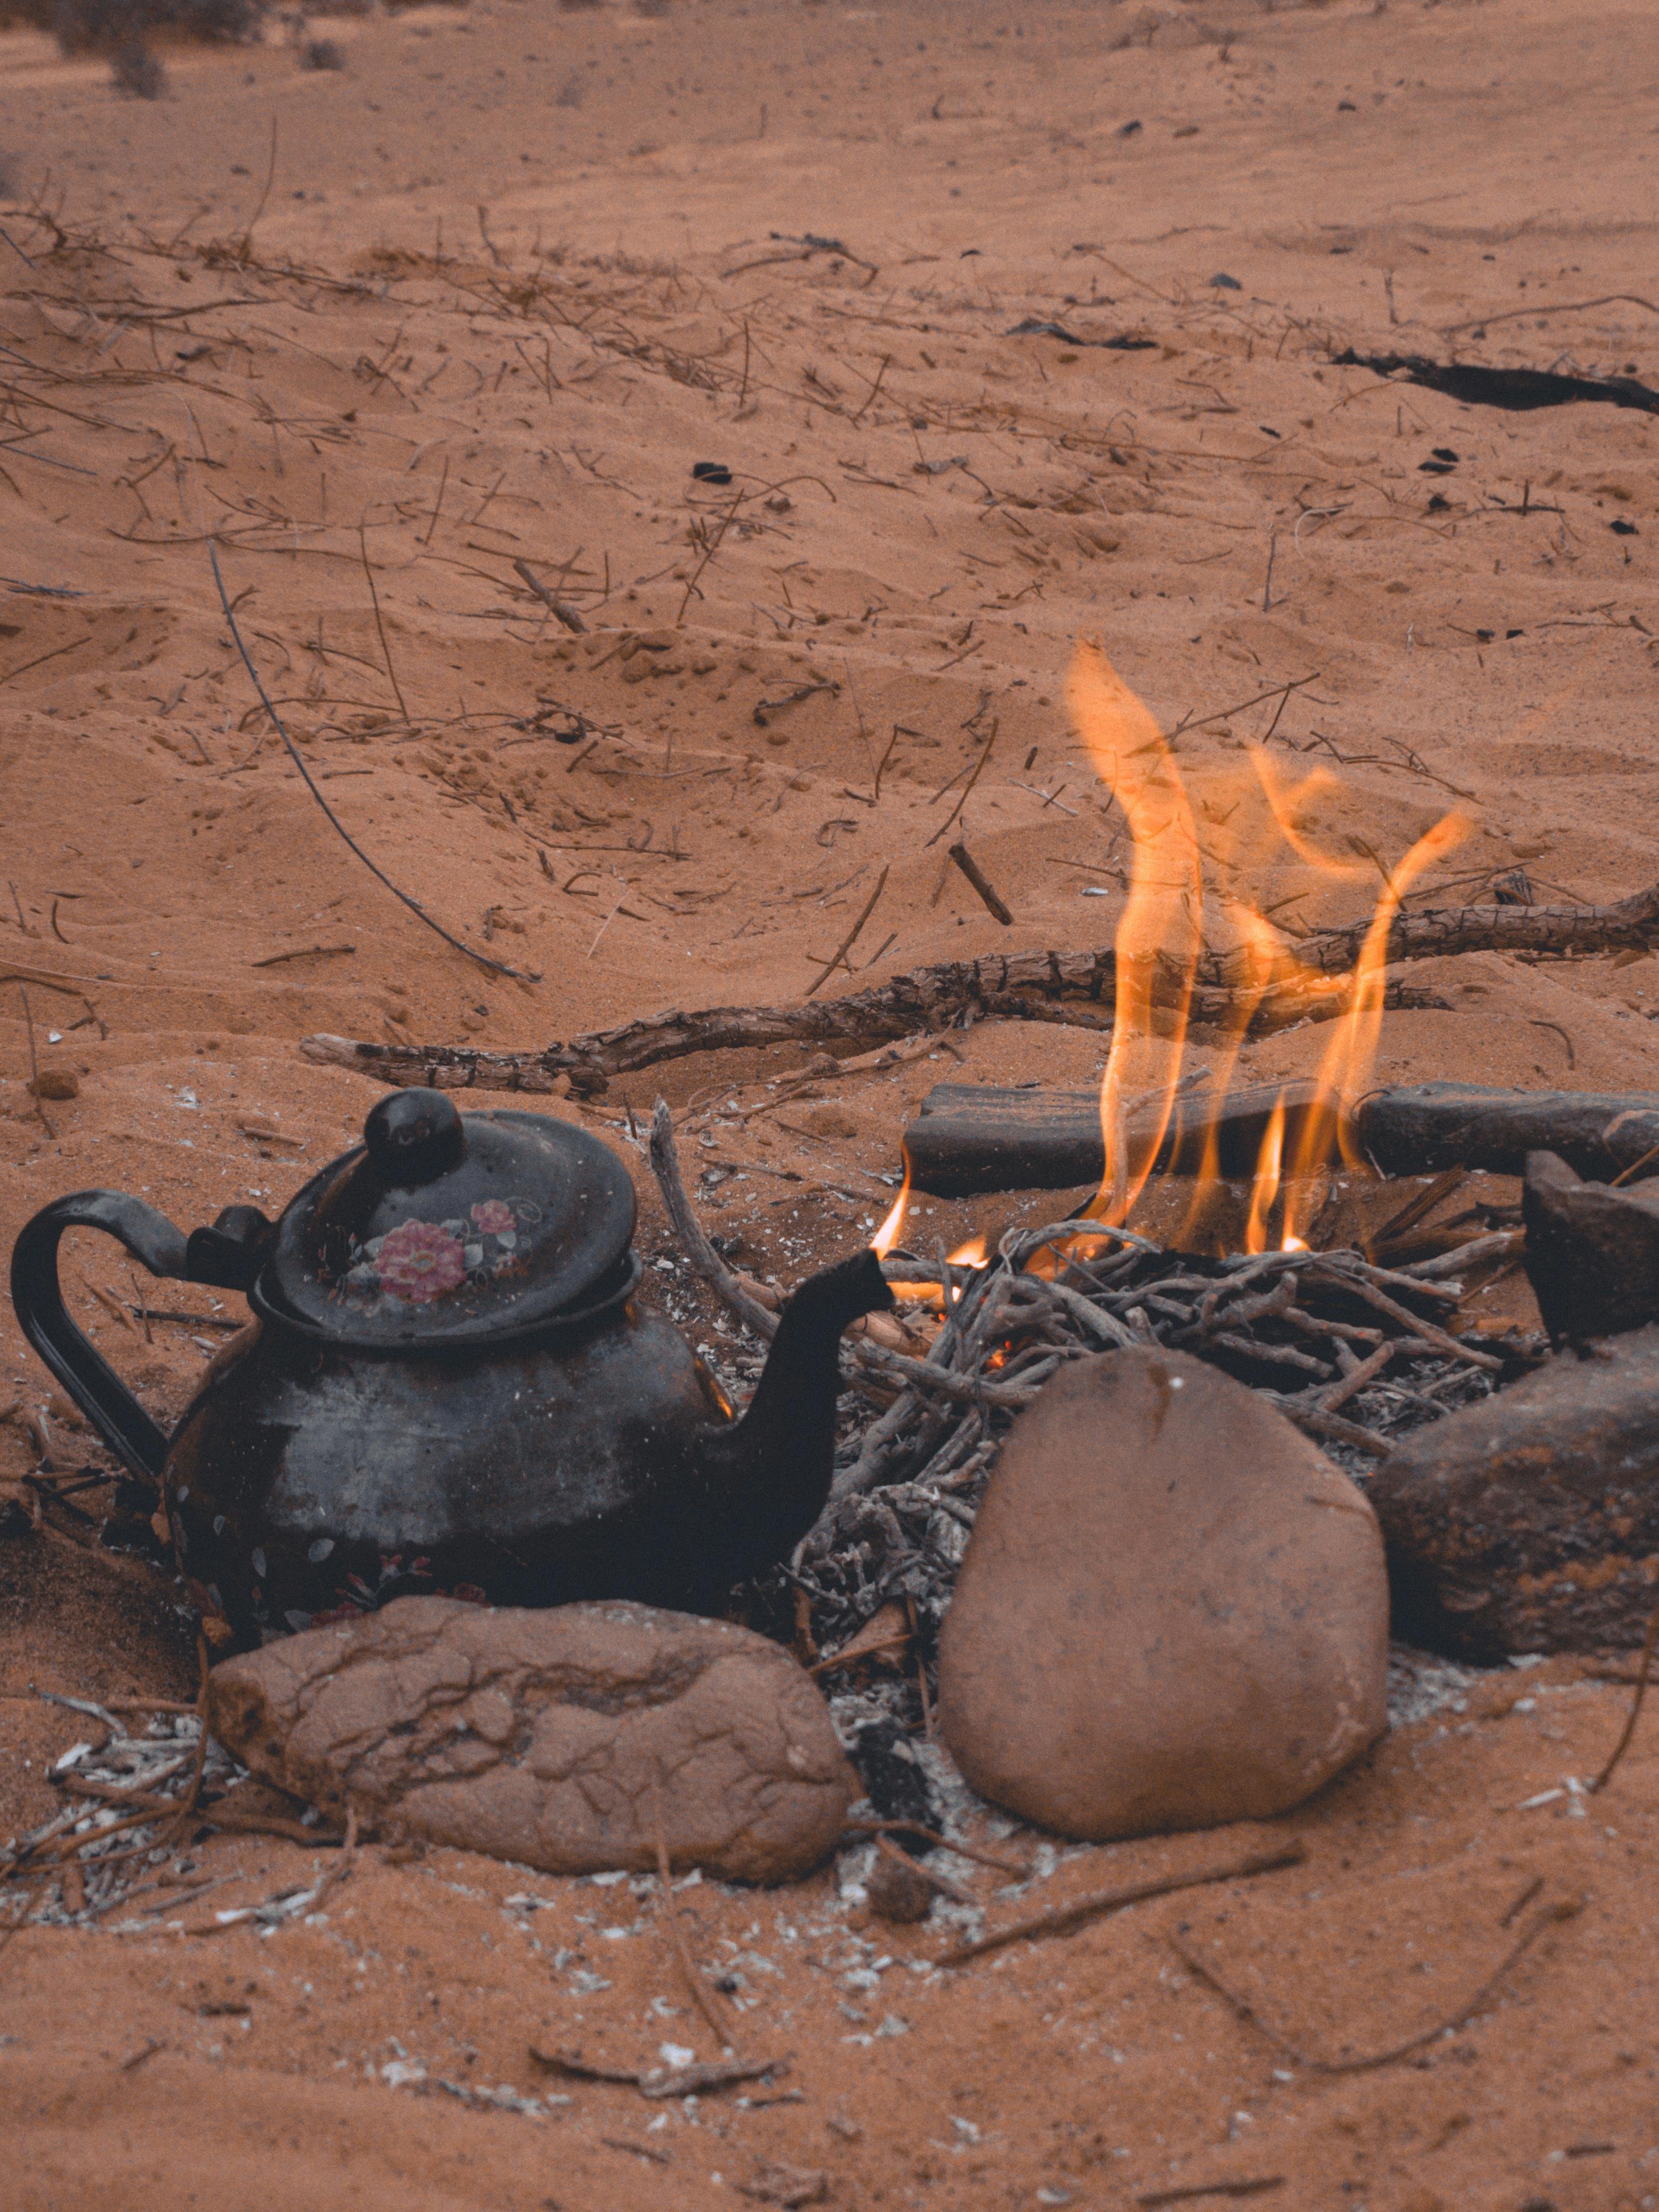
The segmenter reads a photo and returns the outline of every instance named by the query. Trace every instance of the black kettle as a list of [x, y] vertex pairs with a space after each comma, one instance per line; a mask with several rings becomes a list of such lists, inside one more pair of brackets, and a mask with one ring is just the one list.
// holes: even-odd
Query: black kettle
[[[525, 1111], [460, 1113], [441, 1091], [392, 1092], [368, 1114], [363, 1141], [313, 1178], [274, 1224], [253, 1206], [234, 1206], [187, 1237], [139, 1199], [106, 1190], [66, 1195], [36, 1214], [18, 1237], [11, 1263], [12, 1300], [26, 1336], [115, 1454], [161, 1489], [191, 1600], [242, 1646], [418, 1592], [534, 1607], [610, 1596], [708, 1612], [733, 1583], [783, 1559], [822, 1510], [832, 1473], [840, 1332], [856, 1317], [894, 1303], [871, 1249], [809, 1278], [787, 1303], [753, 1401], [741, 1419], [675, 1327], [638, 1301], [635, 1188], [621, 1162], [580, 1127]], [[110, 1233], [153, 1273], [244, 1291], [257, 1321], [220, 1353], [173, 1437], [165, 1437], [67, 1315], [58, 1277], [62, 1234], [81, 1225]]]

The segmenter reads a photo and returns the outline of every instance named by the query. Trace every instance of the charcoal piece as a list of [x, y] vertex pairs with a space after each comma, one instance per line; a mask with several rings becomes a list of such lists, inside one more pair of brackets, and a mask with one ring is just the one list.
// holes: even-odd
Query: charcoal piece
[[1650, 1569], [1659, 1542], [1659, 1328], [1645, 1328], [1596, 1346], [1589, 1357], [1561, 1352], [1527, 1379], [1412, 1433], [1365, 1486], [1387, 1543], [1395, 1638], [1485, 1664], [1516, 1654], [1641, 1645], [1658, 1594]]
[[[941, 1820], [924, 1771], [912, 1753], [906, 1733], [897, 1720], [888, 1717], [860, 1723], [848, 1753], [878, 1819], [917, 1822], [937, 1832]], [[918, 1855], [932, 1847], [923, 1840], [902, 1835], [896, 1837], [901, 1846]]]
[[1659, 1322], [1659, 1180], [1620, 1188], [1582, 1181], [1557, 1154], [1543, 1151], [1528, 1156], [1522, 1204], [1526, 1236], [1524, 1265], [1546, 1326], [1557, 1343], [1616, 1335]]
[[1631, 377], [1590, 378], [1528, 368], [1498, 368], [1472, 363], [1438, 363], [1423, 356], [1395, 354], [1363, 355], [1351, 348], [1331, 356], [1334, 365], [1366, 368], [1386, 378], [1401, 374], [1406, 381], [1443, 393], [1467, 404], [1488, 404], [1510, 411], [1527, 411], [1577, 402], [1599, 402], [1659, 415], [1659, 392]]
[[866, 1881], [866, 1892], [872, 1911], [878, 1917], [895, 1923], [914, 1923], [927, 1918], [935, 1892], [923, 1875], [904, 1862], [880, 1853]]

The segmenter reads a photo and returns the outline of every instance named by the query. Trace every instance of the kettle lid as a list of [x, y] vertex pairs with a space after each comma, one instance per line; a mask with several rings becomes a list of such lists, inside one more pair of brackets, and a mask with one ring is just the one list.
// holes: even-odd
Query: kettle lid
[[603, 1143], [580, 1128], [537, 1113], [501, 1110], [460, 1115], [445, 1092], [411, 1087], [388, 1094], [368, 1115], [363, 1143], [331, 1164], [299, 1193], [284, 1213], [252, 1299], [258, 1310], [345, 1345], [371, 1349], [462, 1349], [576, 1313], [610, 1296], [625, 1269], [637, 1211], [634, 1185], [624, 1166]]

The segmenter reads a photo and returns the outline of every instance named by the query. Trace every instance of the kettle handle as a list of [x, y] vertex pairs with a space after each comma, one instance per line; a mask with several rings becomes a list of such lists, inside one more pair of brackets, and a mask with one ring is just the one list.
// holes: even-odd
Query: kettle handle
[[213, 1230], [198, 1230], [187, 1237], [153, 1207], [126, 1194], [90, 1189], [61, 1198], [38, 1212], [20, 1232], [12, 1254], [9, 1287], [19, 1324], [31, 1345], [114, 1453], [137, 1475], [159, 1486], [169, 1441], [71, 1319], [64, 1305], [58, 1273], [58, 1248], [64, 1231], [76, 1227], [94, 1227], [112, 1237], [154, 1275], [215, 1284], [239, 1290], [249, 1286], [272, 1228], [255, 1208], [229, 1208]]

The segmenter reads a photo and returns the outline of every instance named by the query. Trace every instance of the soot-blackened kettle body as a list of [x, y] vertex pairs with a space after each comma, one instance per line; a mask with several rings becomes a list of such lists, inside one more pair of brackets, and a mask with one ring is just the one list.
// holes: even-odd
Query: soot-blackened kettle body
[[[143, 1201], [113, 1191], [82, 1191], [48, 1205], [21, 1231], [12, 1255], [12, 1299], [28, 1340], [114, 1452], [164, 1494], [180, 1566], [196, 1603], [245, 1644], [407, 1594], [446, 1592], [501, 1604], [543, 1605], [611, 1596], [708, 1611], [732, 1583], [783, 1558], [822, 1510], [832, 1471], [840, 1333], [849, 1322], [893, 1300], [870, 1249], [810, 1278], [787, 1303], [752, 1404], [740, 1420], [676, 1328], [639, 1300], [633, 1183], [615, 1155], [580, 1128], [530, 1112], [460, 1113], [441, 1091], [405, 1089], [375, 1105], [359, 1146], [314, 1176], [274, 1224], [252, 1207], [234, 1207], [187, 1237]], [[171, 1439], [150, 1419], [65, 1311], [57, 1271], [61, 1236], [83, 1225], [110, 1233], [153, 1273], [245, 1291], [256, 1319], [220, 1353]]]

